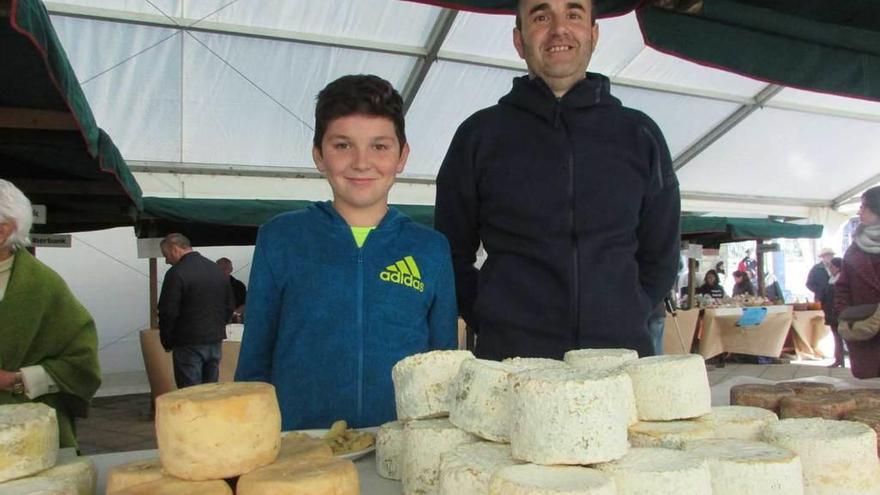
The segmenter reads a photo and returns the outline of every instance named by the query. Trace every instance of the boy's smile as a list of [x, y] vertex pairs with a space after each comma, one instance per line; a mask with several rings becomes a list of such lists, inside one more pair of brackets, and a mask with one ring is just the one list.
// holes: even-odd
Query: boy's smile
[[400, 146], [393, 122], [389, 118], [362, 114], [355, 114], [337, 118], [330, 122], [323, 137], [320, 149], [313, 148], [313, 158], [319, 171], [325, 174], [334, 194], [334, 206], [340, 214], [351, 226], [372, 226], [378, 224], [386, 210], [388, 192], [393, 184], [397, 174], [403, 171], [409, 151], [408, 145]]

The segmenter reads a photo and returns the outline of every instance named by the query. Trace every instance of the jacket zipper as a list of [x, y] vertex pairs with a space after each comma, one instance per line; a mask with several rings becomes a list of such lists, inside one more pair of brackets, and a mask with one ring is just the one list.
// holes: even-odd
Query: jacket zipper
[[364, 349], [365, 332], [364, 325], [364, 265], [363, 248], [358, 248], [357, 273], [357, 310], [356, 319], [359, 332], [358, 373], [357, 415], [359, 425], [363, 423], [363, 413]]
[[579, 331], [579, 255], [576, 225], [576, 196], [574, 160], [574, 145], [570, 130], [561, 115], [561, 103], [557, 100], [555, 111], [555, 122], [557, 126], [561, 125], [565, 133], [568, 146], [567, 166], [569, 182], [569, 206], [572, 265], [572, 277], [573, 281], [572, 296], [570, 303], [571, 333], [571, 348], [577, 348]]

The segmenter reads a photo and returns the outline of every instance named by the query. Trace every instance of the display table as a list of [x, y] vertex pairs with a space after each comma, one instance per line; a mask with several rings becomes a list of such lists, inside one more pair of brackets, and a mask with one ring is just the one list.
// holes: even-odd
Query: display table
[[808, 310], [806, 311], [793, 311], [792, 332], [796, 354], [800, 358], [804, 357], [821, 358], [827, 357], [818, 349], [819, 342], [831, 332], [825, 324], [824, 317], [824, 312], [820, 310]]
[[767, 306], [767, 314], [764, 320], [758, 325], [742, 327], [737, 326], [737, 322], [742, 316], [742, 308], [709, 308], [704, 310], [703, 323], [703, 331], [700, 342], [699, 351], [702, 356], [707, 359], [726, 352], [762, 356], [779, 357], [793, 320], [793, 311], [791, 306], [780, 305], [778, 306]]
[[[378, 476], [375, 466], [375, 455], [371, 453], [355, 462], [360, 481], [362, 495], [398, 495], [402, 493], [402, 488], [400, 482], [387, 480]], [[112, 467], [134, 461], [158, 457], [158, 450], [134, 451], [88, 456], [96, 465], [98, 474], [96, 494], [105, 494], [107, 474]]]
[[[664, 329], [663, 340], [663, 354], [689, 354], [696, 330], [700, 315], [700, 308], [685, 310], [677, 310], [675, 318], [667, 311]], [[683, 340], [685, 347], [681, 348]], [[679, 333], [680, 331], [681, 339], [679, 339]]]

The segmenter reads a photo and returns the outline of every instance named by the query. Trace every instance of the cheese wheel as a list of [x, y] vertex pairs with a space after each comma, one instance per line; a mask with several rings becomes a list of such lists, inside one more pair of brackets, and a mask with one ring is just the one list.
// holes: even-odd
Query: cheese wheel
[[78, 457], [56, 464], [54, 467], [36, 474], [33, 478], [43, 478], [51, 480], [59, 480], [73, 484], [78, 495], [94, 495], [97, 478], [97, 472], [94, 462], [88, 458]]
[[[843, 418], [849, 421], [859, 422], [873, 429], [878, 435], [880, 438], [880, 408], [865, 408], [854, 410], [848, 413]], [[878, 441], [878, 455], [880, 455], [880, 441]]]
[[628, 448], [627, 431], [629, 420], [626, 412], [632, 403], [632, 384], [628, 375], [621, 371], [590, 372], [572, 369], [550, 368], [519, 373], [511, 377], [513, 421], [510, 432], [511, 447], [514, 458], [538, 464], [587, 464], [608, 461], [622, 457]]
[[632, 379], [639, 421], [658, 421], [693, 418], [707, 414], [711, 411], [711, 393], [705, 365], [701, 355], [662, 355], [643, 358], [627, 364], [625, 369]]
[[725, 438], [760, 441], [763, 437], [762, 432], [765, 426], [770, 423], [778, 420], [777, 415], [771, 411], [762, 408], [746, 406], [720, 406], [712, 408], [709, 414], [696, 418], [696, 421], [709, 423], [712, 427], [716, 438]]
[[712, 495], [765, 495], [770, 493], [781, 495], [800, 495], [804, 494], [802, 479], [803, 474], [801, 462], [798, 456], [789, 450], [761, 442], [736, 439], [708, 439], [689, 442], [684, 447], [685, 452], [699, 456], [707, 460], [711, 474]]
[[715, 434], [714, 426], [707, 422], [692, 420], [679, 420], [675, 421], [639, 422], [629, 427], [628, 434], [631, 447], [647, 447], [673, 449], [681, 449], [686, 442], [693, 440], [714, 438]]
[[163, 477], [163, 478], [149, 482], [136, 485], [117, 491], [118, 495], [233, 495], [233, 491], [225, 481], [221, 480], [197, 481], [191, 481], [183, 480], [171, 477]]
[[852, 397], [856, 402], [857, 409], [872, 408], [880, 408], [880, 389], [850, 389], [848, 390], [841, 390], [834, 392], [834, 395], [844, 397]]
[[283, 460], [258, 469], [239, 477], [236, 487], [236, 495], [299, 495], [303, 494], [328, 495], [358, 495], [360, 491], [358, 474], [354, 465], [350, 460], [331, 457], [329, 458], [297, 459]]
[[570, 366], [566, 363], [564, 361], [546, 358], [520, 357], [512, 357], [502, 360], [502, 363], [504, 363], [516, 366], [523, 371], [536, 369], [557, 368], [569, 368]]
[[449, 412], [449, 388], [463, 361], [475, 358], [470, 351], [446, 350], [416, 354], [403, 359], [392, 367], [392, 377], [395, 393], [395, 400], [398, 419], [405, 420], [447, 416]]
[[564, 362], [575, 368], [583, 370], [611, 370], [619, 367], [638, 359], [638, 353], [630, 349], [579, 349], [566, 352], [564, 356]]
[[56, 462], [59, 446], [59, 438], [57, 417], [54, 409], [42, 403], [23, 403], [19, 404], [0, 406], [0, 482], [27, 476], [52, 467]]
[[847, 413], [857, 408], [855, 399], [851, 397], [838, 396], [833, 394], [807, 394], [793, 397], [787, 397], [781, 400], [780, 405], [780, 417], [784, 419], [789, 418], [804, 418], [815, 417], [829, 419], [840, 419]]
[[275, 462], [290, 459], [301, 459], [330, 458], [334, 456], [332, 448], [321, 438], [316, 438], [304, 433], [291, 432], [287, 433], [282, 433], [279, 452]]
[[156, 399], [156, 428], [159, 453], [163, 468], [171, 475], [186, 480], [207, 480], [234, 477], [273, 462], [279, 452], [281, 417], [274, 387], [268, 383], [252, 382], [220, 382], [189, 387], [161, 395]]
[[476, 443], [460, 445], [450, 452], [444, 453], [441, 457], [439, 487], [438, 495], [485, 495], [489, 490], [489, 483], [493, 474], [502, 468], [522, 463], [512, 458], [510, 445], [485, 442]]
[[153, 458], [151, 459], [141, 460], [115, 466], [107, 473], [106, 490], [106, 495], [116, 495], [128, 488], [137, 485], [169, 477], [162, 468], [159, 458]]
[[510, 392], [508, 383], [509, 377], [523, 369], [513, 364], [479, 359], [463, 361], [456, 377], [451, 386], [449, 419], [451, 423], [464, 430], [488, 440], [498, 442], [509, 442], [509, 433], [511, 422]]
[[617, 495], [614, 481], [597, 470], [583, 467], [567, 466], [545, 466], [530, 464], [502, 468], [491, 477], [489, 495]]
[[795, 419], [784, 419], [768, 425], [764, 432], [765, 441], [792, 451], [800, 456], [803, 468], [805, 495], [876, 495], [880, 489], [880, 463], [877, 456], [877, 435], [872, 429], [862, 423], [814, 418], [799, 418]]
[[709, 468], [705, 460], [693, 455], [675, 450], [659, 448], [631, 448], [624, 457], [615, 461], [592, 466], [614, 480], [618, 495], [713, 495]]
[[796, 396], [792, 389], [784, 388], [775, 385], [757, 384], [743, 384], [734, 386], [730, 390], [730, 404], [733, 405], [757, 407], [772, 411], [777, 414], [780, 412], [780, 403], [783, 398]]
[[75, 482], [70, 480], [40, 478], [27, 478], [19, 479], [0, 484], [0, 495], [78, 495], [78, 491]]
[[457, 428], [446, 419], [427, 419], [407, 422], [404, 428], [403, 441], [403, 459], [401, 477], [404, 495], [430, 493], [435, 493], [439, 485], [441, 456], [462, 444], [473, 443], [479, 441], [477, 437]]
[[405, 423], [400, 421], [393, 421], [380, 426], [377, 432], [376, 439], [376, 448], [375, 453], [377, 473], [384, 478], [398, 481], [401, 479], [402, 461], [402, 456], [404, 427]]
[[782, 382], [778, 383], [778, 386], [783, 389], [792, 390], [796, 396], [810, 396], [823, 395], [835, 392], [836, 388], [834, 385], [816, 382], [796, 381], [791, 381], [787, 382]]

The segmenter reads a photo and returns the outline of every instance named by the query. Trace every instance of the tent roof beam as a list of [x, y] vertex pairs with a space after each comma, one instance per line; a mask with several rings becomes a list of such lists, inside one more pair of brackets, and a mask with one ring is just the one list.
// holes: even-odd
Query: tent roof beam
[[418, 60], [414, 66], [406, 82], [402, 92], [402, 96], [404, 104], [404, 113], [408, 112], [431, 67], [437, 59], [437, 55], [445, 40], [453, 24], [458, 12], [457, 10], [449, 9], [443, 9], [437, 18], [429, 36], [425, 49], [425, 55]]

